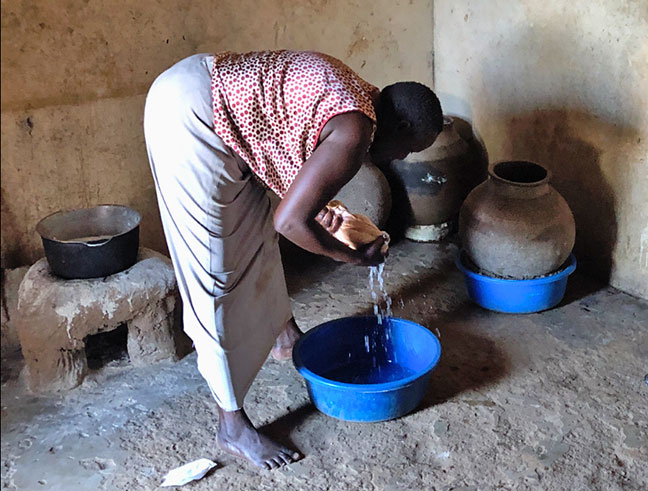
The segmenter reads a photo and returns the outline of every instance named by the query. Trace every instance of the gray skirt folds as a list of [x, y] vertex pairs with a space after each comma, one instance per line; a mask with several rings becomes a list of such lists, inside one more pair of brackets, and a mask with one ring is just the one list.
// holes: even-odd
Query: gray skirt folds
[[198, 356], [198, 367], [219, 405], [229, 411], [241, 408], [245, 395], [287, 320], [292, 317], [269, 199], [262, 187], [256, 182], [246, 164], [214, 133], [211, 87], [211, 55], [200, 54], [184, 59], [160, 75], [153, 84], [146, 99], [144, 126], [148, 155], [154, 179], [163, 226], [184, 306], [184, 329], [193, 340]]

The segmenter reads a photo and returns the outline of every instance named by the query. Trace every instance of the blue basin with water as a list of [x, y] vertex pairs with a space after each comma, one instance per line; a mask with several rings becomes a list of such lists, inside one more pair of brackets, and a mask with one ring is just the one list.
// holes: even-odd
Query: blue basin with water
[[397, 318], [382, 319], [383, 324], [379, 326], [377, 317], [346, 317], [327, 322], [314, 328], [301, 337], [293, 348], [293, 359], [296, 369], [306, 380], [308, 392], [313, 403], [321, 412], [341, 420], [361, 422], [375, 422], [397, 418], [415, 409], [425, 394], [431, 374], [440, 359], [441, 347], [437, 337], [424, 327], [414, 322]]

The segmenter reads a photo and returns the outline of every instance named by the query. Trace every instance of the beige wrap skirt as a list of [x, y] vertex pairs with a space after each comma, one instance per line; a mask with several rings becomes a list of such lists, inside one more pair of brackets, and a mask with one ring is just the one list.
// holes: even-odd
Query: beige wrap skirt
[[153, 84], [146, 99], [144, 129], [149, 159], [154, 179], [162, 222], [184, 306], [184, 329], [194, 342], [198, 357], [198, 369], [206, 380], [216, 401], [224, 410], [231, 411], [242, 407], [245, 395], [284, 325], [292, 315], [277, 241], [278, 237], [273, 227], [270, 201], [265, 191], [255, 180], [246, 164], [214, 132], [211, 88], [211, 55], [200, 54], [184, 59], [160, 75]]

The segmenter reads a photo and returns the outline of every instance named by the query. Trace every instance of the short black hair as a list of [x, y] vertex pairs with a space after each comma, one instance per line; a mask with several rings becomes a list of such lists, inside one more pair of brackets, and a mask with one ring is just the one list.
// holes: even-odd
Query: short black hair
[[424, 138], [432, 132], [441, 133], [443, 126], [443, 115], [440, 101], [434, 92], [427, 86], [418, 82], [408, 81], [406, 82], [399, 82], [385, 87], [381, 92], [378, 118], [381, 124], [389, 128], [395, 127], [400, 121], [406, 121], [410, 123], [412, 137]]

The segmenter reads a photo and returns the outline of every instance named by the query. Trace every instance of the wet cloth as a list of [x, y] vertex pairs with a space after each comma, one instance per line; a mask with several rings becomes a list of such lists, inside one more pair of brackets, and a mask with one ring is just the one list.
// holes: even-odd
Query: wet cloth
[[241, 54], [225, 52], [215, 55], [212, 82], [215, 130], [229, 147], [239, 154], [261, 181], [282, 198], [303, 164], [311, 155], [317, 146], [321, 131], [330, 118], [338, 114], [355, 111], [365, 114], [375, 124], [376, 118], [371, 95], [379, 89], [362, 79], [339, 60], [321, 53], [285, 51], [266, 51]]
[[212, 55], [199, 54], [181, 61], [160, 75], [153, 84], [147, 96], [144, 119], [145, 138], [164, 230], [183, 302], [184, 329], [193, 340], [198, 356], [198, 368], [206, 380], [217, 402], [224, 410], [231, 411], [242, 407], [244, 397], [285, 323], [292, 315], [268, 196], [253, 176], [247, 165], [214, 131], [211, 86]]
[[380, 230], [371, 220], [370, 218], [364, 215], [351, 213], [343, 203], [337, 200], [332, 200], [326, 206], [327, 209], [332, 211], [342, 219], [342, 223], [339, 227], [332, 235], [351, 249], [355, 250], [374, 241], [381, 236], [386, 240], [382, 249], [384, 255], [387, 253], [390, 237], [388, 233]]

